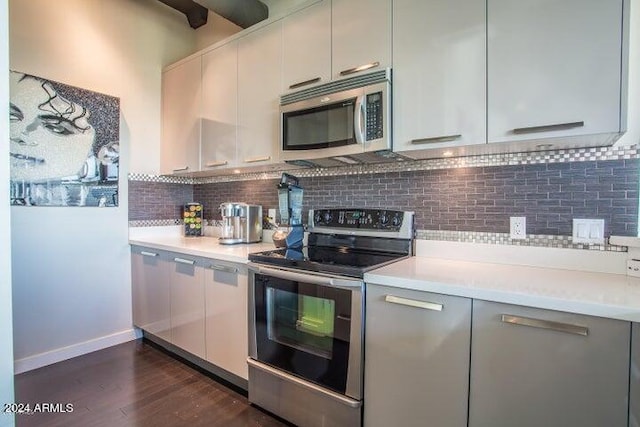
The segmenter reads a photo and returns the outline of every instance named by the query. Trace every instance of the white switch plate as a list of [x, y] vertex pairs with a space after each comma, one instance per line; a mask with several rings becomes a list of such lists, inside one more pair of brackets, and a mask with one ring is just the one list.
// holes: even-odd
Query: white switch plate
[[510, 239], [526, 239], [526, 217], [510, 217]]
[[596, 244], [604, 244], [604, 219], [573, 219], [573, 243]]

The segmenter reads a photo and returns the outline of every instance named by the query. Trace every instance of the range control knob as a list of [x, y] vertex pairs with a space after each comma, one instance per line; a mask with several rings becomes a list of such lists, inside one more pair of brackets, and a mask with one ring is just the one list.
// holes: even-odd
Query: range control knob
[[318, 224], [322, 222], [322, 217], [321, 212], [317, 211], [314, 214], [314, 221], [317, 225]]
[[389, 219], [386, 213], [386, 211], [382, 211], [380, 214], [379, 219], [380, 224], [384, 226], [385, 225], [389, 222]]
[[328, 224], [331, 222], [332, 218], [331, 211], [328, 210], [324, 212], [323, 218], [325, 223]]
[[401, 220], [397, 213], [393, 218], [392, 221], [392, 225], [395, 227], [399, 226], [401, 224]]

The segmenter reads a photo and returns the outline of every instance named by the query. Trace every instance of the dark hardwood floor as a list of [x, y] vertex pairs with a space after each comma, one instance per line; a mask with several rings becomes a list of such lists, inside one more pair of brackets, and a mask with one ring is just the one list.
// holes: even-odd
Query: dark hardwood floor
[[142, 340], [136, 340], [15, 376], [16, 402], [34, 404], [50, 403], [73, 404], [73, 412], [21, 414], [16, 415], [16, 427], [41, 426], [87, 427], [144, 426], [232, 426], [285, 426], [285, 424], [249, 404], [246, 397], [222, 385], [198, 371], [182, 363]]

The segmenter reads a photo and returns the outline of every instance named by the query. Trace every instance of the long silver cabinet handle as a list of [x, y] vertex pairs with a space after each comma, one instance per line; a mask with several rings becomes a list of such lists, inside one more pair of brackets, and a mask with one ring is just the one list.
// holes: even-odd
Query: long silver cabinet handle
[[256, 273], [268, 276], [304, 283], [314, 284], [328, 286], [357, 287], [362, 286], [362, 281], [355, 279], [351, 280], [319, 275], [300, 273], [292, 271], [278, 269], [265, 267], [254, 263], [247, 263], [248, 268]]
[[149, 252], [145, 251], [141, 251], [140, 254], [144, 256], [150, 257], [154, 257], [158, 256], [158, 253]]
[[174, 260], [177, 264], [178, 263], [190, 265], [194, 265], [196, 261], [175, 257]]
[[205, 167], [218, 167], [223, 166], [228, 164], [228, 161], [217, 161], [213, 162], [209, 162], [205, 164]]
[[264, 157], [260, 157], [248, 158], [243, 161], [246, 163], [255, 163], [267, 161], [271, 160], [271, 156], [262, 156]]
[[294, 89], [311, 84], [321, 81], [321, 77], [317, 77], [315, 78], [293, 84], [289, 86], [289, 89]]
[[183, 166], [185, 167], [175, 168], [174, 167], [173, 172], [178, 172], [185, 171], [189, 170], [189, 166]]
[[524, 134], [546, 132], [564, 130], [580, 127], [584, 127], [584, 121], [580, 121], [578, 122], [571, 122], [556, 124], [537, 126], [518, 128], [513, 129], [513, 134]]
[[584, 336], [588, 336], [588, 328], [583, 326], [552, 321], [511, 315], [507, 314], [503, 314], [501, 317], [501, 322], [506, 323], [523, 326], [526, 326], [566, 333]]
[[424, 138], [415, 139], [411, 140], [411, 144], [418, 145], [423, 144], [427, 144], [445, 142], [453, 141], [461, 138], [462, 137], [461, 133], [456, 135], [450, 135], [434, 137]]
[[228, 266], [215, 264], [211, 264], [210, 266], [209, 264], [209, 268], [213, 270], [218, 271], [230, 273], [237, 273], [238, 269], [237, 268]]
[[335, 401], [352, 408], [359, 408], [361, 404], [360, 400], [355, 400], [332, 391], [318, 386], [312, 383], [302, 380], [295, 376], [289, 374], [284, 371], [277, 369], [271, 367], [258, 361], [248, 358], [246, 363], [251, 367], [263, 371], [276, 377], [298, 385], [306, 389], [313, 390], [314, 392], [330, 398]]
[[441, 304], [424, 301], [417, 300], [404, 298], [391, 295], [386, 295], [385, 300], [386, 302], [418, 308], [436, 311], [443, 311], [443, 305]]
[[377, 67], [381, 64], [378, 61], [366, 64], [356, 67], [341, 71], [339, 74], [342, 76], [348, 75], [367, 70], [373, 68]]

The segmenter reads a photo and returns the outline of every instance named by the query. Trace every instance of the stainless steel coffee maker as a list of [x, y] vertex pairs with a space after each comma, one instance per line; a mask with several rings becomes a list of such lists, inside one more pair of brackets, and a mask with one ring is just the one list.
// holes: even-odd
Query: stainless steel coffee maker
[[243, 203], [228, 202], [220, 205], [220, 209], [222, 217], [222, 225], [221, 236], [218, 241], [222, 244], [231, 244], [260, 242], [262, 239], [262, 206]]

